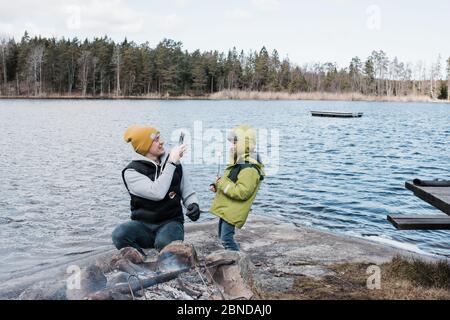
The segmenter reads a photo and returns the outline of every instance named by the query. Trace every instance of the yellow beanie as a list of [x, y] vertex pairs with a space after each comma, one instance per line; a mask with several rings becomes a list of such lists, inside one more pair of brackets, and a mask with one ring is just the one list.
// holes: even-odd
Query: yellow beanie
[[136, 126], [132, 126], [126, 130], [124, 135], [124, 139], [127, 143], [131, 143], [135, 151], [140, 154], [143, 155], [147, 154], [154, 140], [159, 132], [156, 128]]

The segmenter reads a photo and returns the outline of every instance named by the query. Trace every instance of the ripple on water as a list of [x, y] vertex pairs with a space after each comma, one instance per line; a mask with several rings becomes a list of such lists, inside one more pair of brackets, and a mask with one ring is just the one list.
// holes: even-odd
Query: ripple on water
[[[60, 258], [85, 254], [100, 247], [111, 246], [110, 234], [116, 225], [129, 219], [129, 202], [127, 193], [122, 185], [120, 173], [132, 154], [128, 145], [123, 143], [122, 132], [132, 123], [150, 122], [159, 124], [162, 133], [170, 135], [170, 130], [179, 127], [192, 128], [195, 120], [203, 119], [204, 128], [218, 126], [221, 130], [233, 125], [239, 118], [258, 128], [277, 129], [280, 134], [280, 153], [268, 153], [269, 157], [279, 156], [279, 173], [265, 178], [252, 212], [279, 217], [284, 220], [342, 233], [369, 234], [385, 237], [397, 242], [417, 246], [420, 250], [450, 256], [449, 240], [450, 232], [397, 232], [386, 220], [386, 214], [432, 214], [436, 211], [416, 198], [404, 188], [404, 181], [417, 177], [438, 178], [448, 176], [448, 122], [450, 110], [439, 105], [405, 104], [372, 104], [356, 102], [307, 102], [285, 101], [267, 102], [263, 109], [259, 101], [180, 101], [176, 102], [138, 101], [131, 103], [127, 101], [35, 101], [32, 106], [28, 101], [0, 102], [0, 135], [9, 138], [0, 140], [0, 159], [9, 166], [1, 166], [0, 203], [0, 260], [0, 274], [15, 270], [19, 265], [26, 269], [35, 265], [51, 263]], [[216, 165], [188, 165], [194, 188], [198, 191], [202, 208], [207, 208], [214, 197], [206, 188], [214, 178]], [[363, 111], [365, 118], [340, 121], [333, 119], [312, 119], [307, 111], [325, 106], [337, 110]], [[31, 157], [26, 151], [32, 149], [36, 151]], [[211, 215], [204, 215], [201, 219], [209, 219]], [[209, 112], [213, 106], [215, 111], [213, 115]], [[96, 143], [92, 143], [91, 137], [96, 137]], [[18, 126], [29, 130], [17, 130]], [[22, 148], [15, 147], [20, 141]], [[273, 108], [278, 110], [274, 117]], [[34, 138], [29, 140], [30, 131]]]

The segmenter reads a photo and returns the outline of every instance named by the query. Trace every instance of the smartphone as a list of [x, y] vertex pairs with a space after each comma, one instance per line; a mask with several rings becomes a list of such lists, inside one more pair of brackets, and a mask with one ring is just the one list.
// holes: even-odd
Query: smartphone
[[179, 140], [179, 145], [182, 145], [184, 141], [184, 136], [185, 136], [183, 132], [181, 132]]

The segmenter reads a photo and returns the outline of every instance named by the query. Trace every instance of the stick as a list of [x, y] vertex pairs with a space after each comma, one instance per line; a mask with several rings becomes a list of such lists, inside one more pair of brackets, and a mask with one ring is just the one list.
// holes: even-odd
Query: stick
[[[104, 289], [93, 293], [88, 295], [86, 299], [93, 300], [107, 300], [112, 299], [114, 293], [119, 293], [126, 294], [132, 292], [132, 296], [133, 294], [138, 291], [158, 284], [167, 282], [177, 278], [180, 275], [191, 270], [191, 267], [186, 267], [179, 270], [145, 278], [138, 282], [133, 282], [133, 284], [120, 284], [111, 288]], [[201, 267], [210, 268], [217, 267], [223, 265], [229, 265], [235, 263], [235, 261], [230, 259], [223, 259], [211, 263], [205, 264]]]
[[220, 166], [221, 157], [221, 153], [222, 152], [218, 151], [218, 167], [217, 176], [216, 174], [217, 178], [220, 174], [220, 170], [221, 164]]
[[106, 300], [111, 299], [114, 293], [120, 293], [124, 294], [132, 292], [134, 293], [142, 288], [146, 288], [175, 279], [181, 274], [190, 271], [191, 267], [187, 267], [176, 271], [162, 274], [147, 278], [142, 279], [140, 284], [135, 282], [131, 285], [127, 284], [120, 284], [112, 288], [101, 290], [87, 296], [88, 300]]

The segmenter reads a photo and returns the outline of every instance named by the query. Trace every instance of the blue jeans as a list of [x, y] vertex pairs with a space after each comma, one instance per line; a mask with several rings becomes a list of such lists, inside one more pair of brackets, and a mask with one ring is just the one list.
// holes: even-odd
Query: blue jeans
[[235, 241], [234, 239], [235, 231], [235, 227], [224, 220], [220, 218], [218, 228], [218, 235], [222, 243], [223, 247], [227, 250], [238, 251], [240, 250], [238, 245]]
[[117, 249], [121, 249], [125, 247], [132, 247], [136, 249], [140, 252], [145, 255], [142, 249], [148, 249], [153, 248], [160, 250], [172, 242], [178, 240], [184, 241], [184, 224], [178, 221], [173, 221], [157, 224], [152, 224], [133, 220], [124, 223], [116, 227], [112, 234], [112, 240]]

